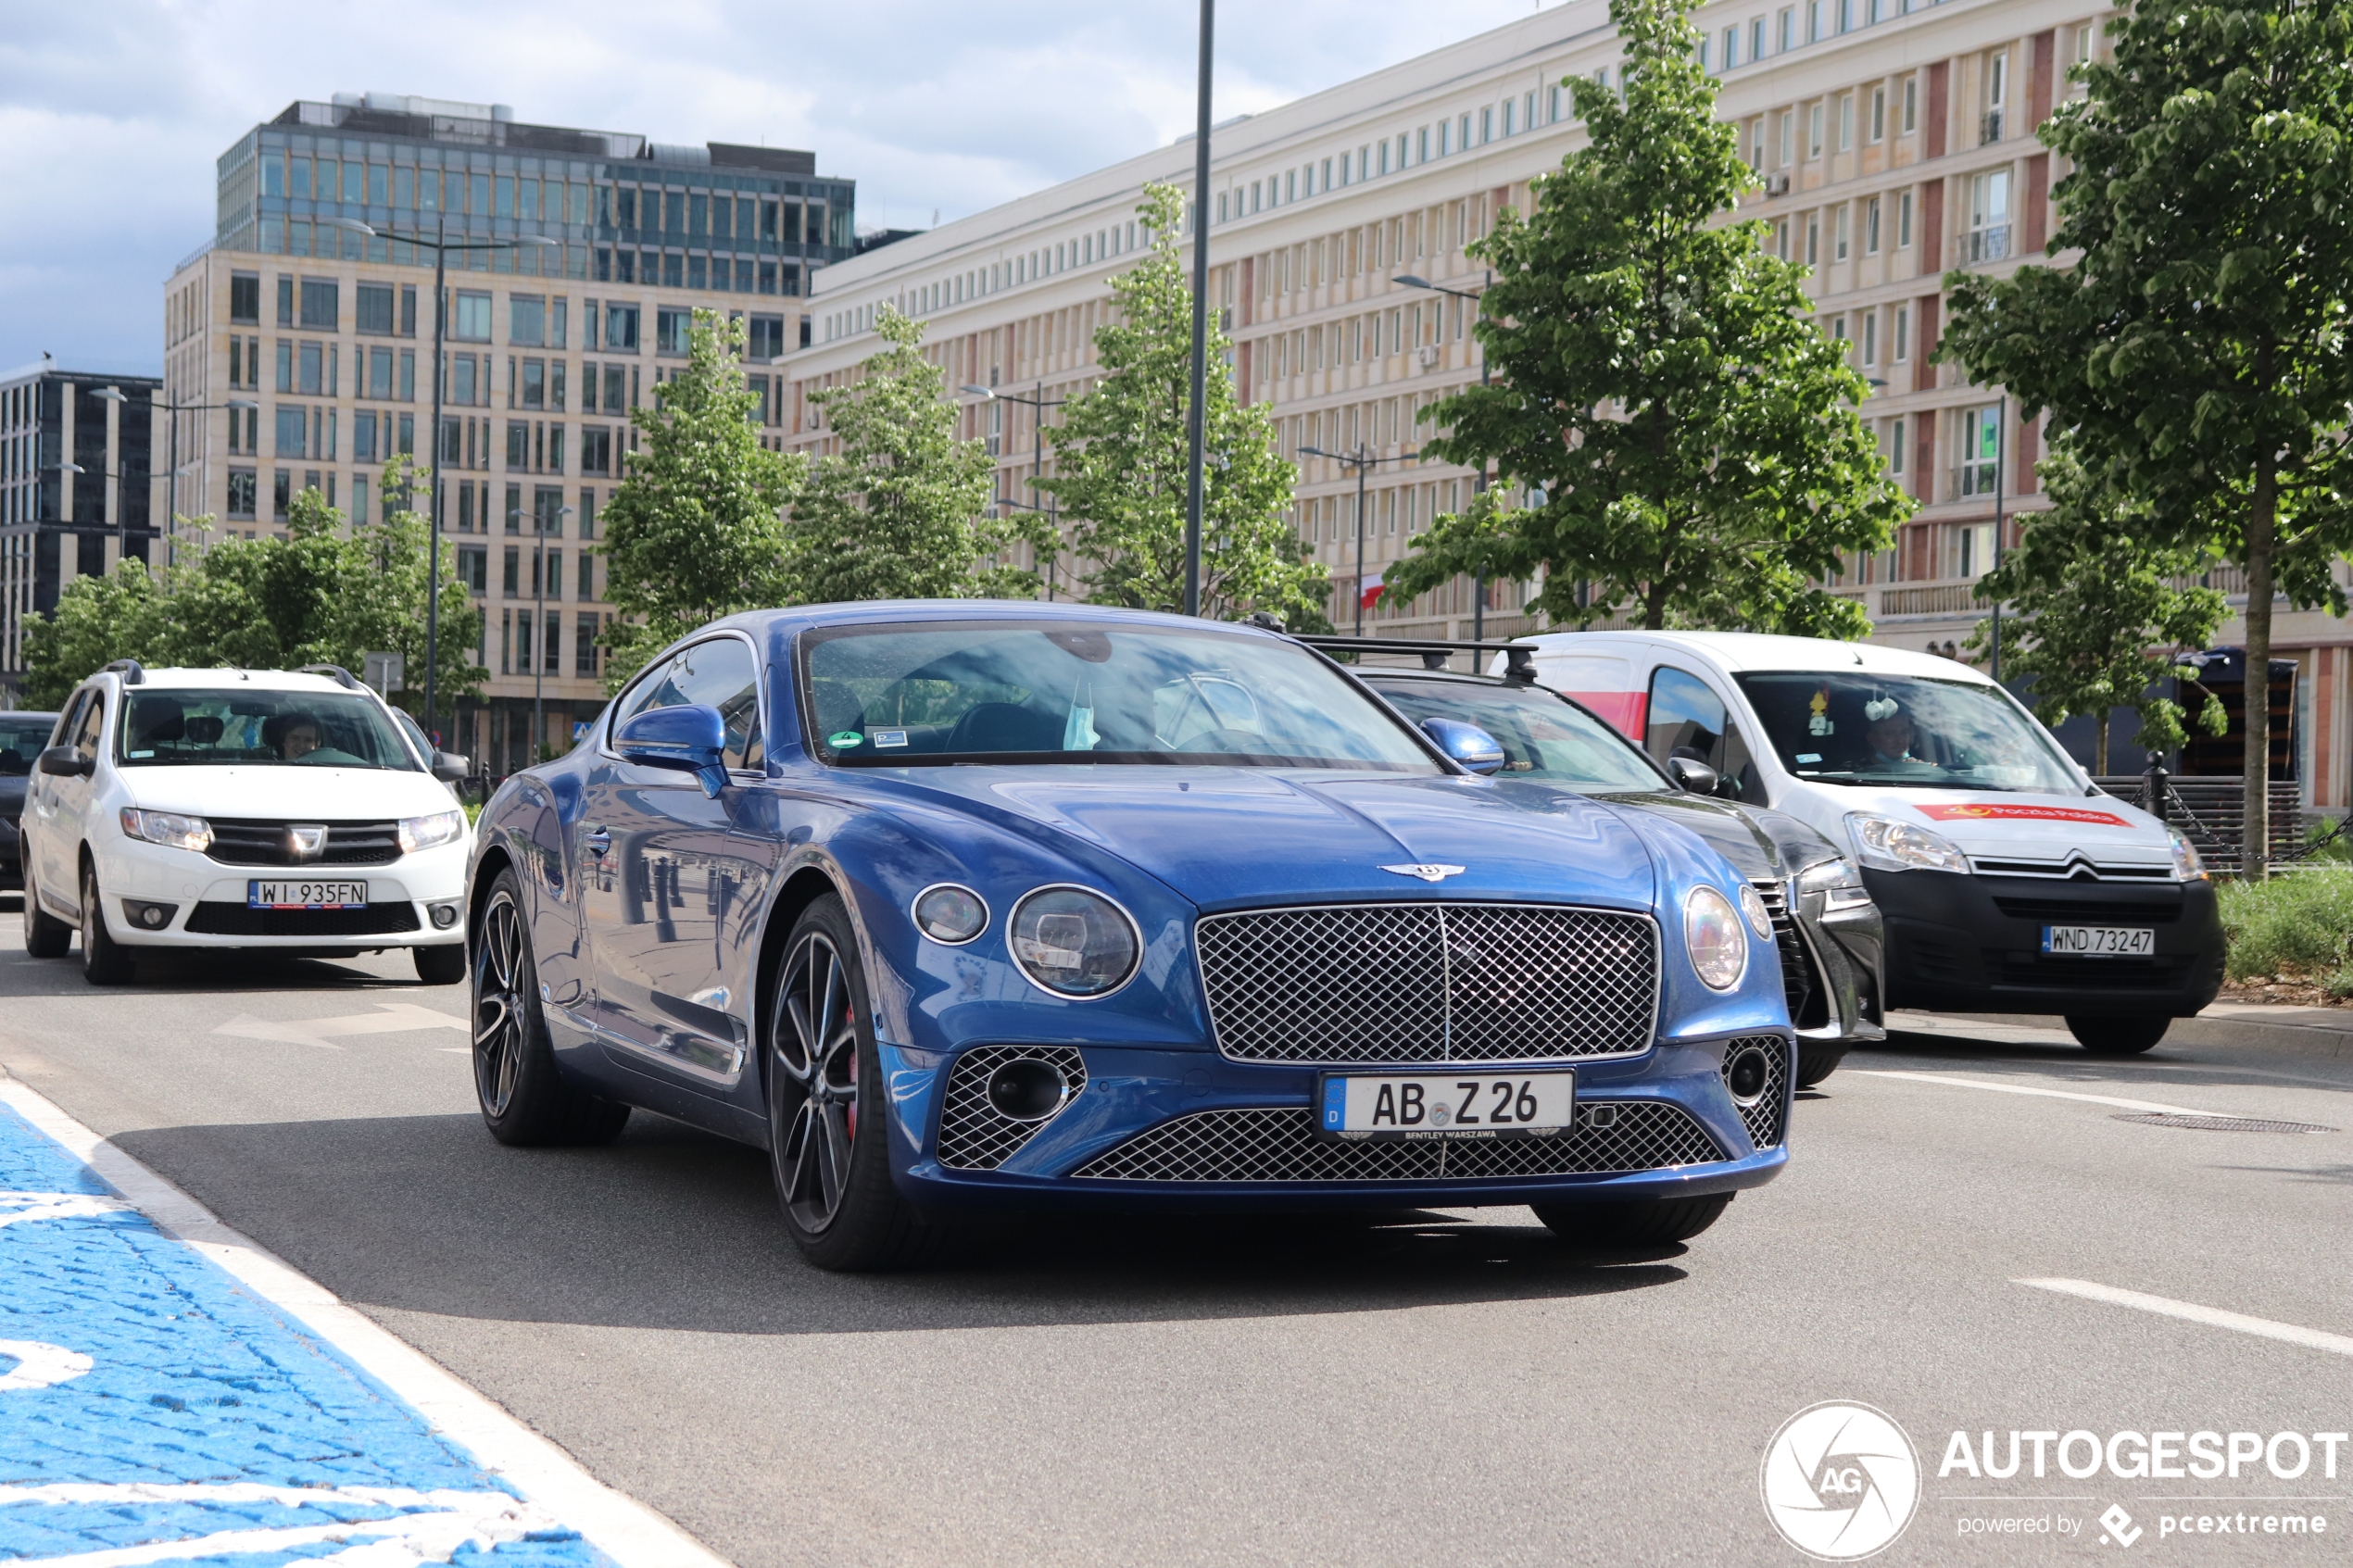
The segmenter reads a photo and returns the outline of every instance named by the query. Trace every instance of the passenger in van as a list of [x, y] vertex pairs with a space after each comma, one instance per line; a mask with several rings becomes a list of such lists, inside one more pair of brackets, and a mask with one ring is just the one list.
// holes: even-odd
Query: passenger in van
[[1893, 698], [1877, 698], [1866, 703], [1867, 727], [1864, 737], [1871, 754], [1869, 769], [1875, 771], [1942, 771], [1934, 764], [1911, 756], [1911, 749], [1918, 737], [1913, 721]]

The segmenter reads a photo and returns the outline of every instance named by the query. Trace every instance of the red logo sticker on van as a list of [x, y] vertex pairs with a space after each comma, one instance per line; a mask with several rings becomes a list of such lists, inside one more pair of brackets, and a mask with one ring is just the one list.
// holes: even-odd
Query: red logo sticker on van
[[2132, 825], [2125, 820], [2105, 811], [2062, 807], [1997, 804], [1918, 804], [1914, 809], [1932, 820], [2022, 820], [2072, 822], [2123, 828]]

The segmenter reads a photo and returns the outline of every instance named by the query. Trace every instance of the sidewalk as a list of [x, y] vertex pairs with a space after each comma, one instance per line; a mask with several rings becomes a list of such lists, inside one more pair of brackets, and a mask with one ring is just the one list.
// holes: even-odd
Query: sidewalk
[[[531, 1491], [484, 1462], [479, 1434], [508, 1419], [452, 1383], [443, 1397], [432, 1380], [447, 1376], [358, 1317], [116, 1151], [97, 1145], [114, 1187], [65, 1144], [89, 1135], [15, 1082], [0, 1074], [0, 1562], [116, 1568], [153, 1562], [332, 1563], [355, 1568], [480, 1562], [531, 1568], [582, 1568], [617, 1563], [574, 1525], [598, 1514], [624, 1568], [715, 1561], [663, 1523], [595, 1484], [541, 1440], [514, 1426], [514, 1449], [559, 1485]], [[304, 1319], [334, 1324], [350, 1318], [349, 1340], [410, 1388], [406, 1399]], [[472, 1449], [417, 1407], [417, 1390], [477, 1426]], [[170, 1210], [170, 1236], [125, 1195], [152, 1210]], [[203, 1248], [186, 1237], [210, 1227]]]
[[[2169, 1047], [2283, 1050], [2353, 1063], [2353, 1009], [2290, 1006], [2216, 1001], [2195, 1018], [2175, 1020], [2162, 1046]], [[1893, 1010], [1887, 1022], [1890, 1030], [1964, 1035], [1985, 1039], [2014, 1041], [2070, 1040], [2063, 1018], [2017, 1015], [1973, 1014]]]

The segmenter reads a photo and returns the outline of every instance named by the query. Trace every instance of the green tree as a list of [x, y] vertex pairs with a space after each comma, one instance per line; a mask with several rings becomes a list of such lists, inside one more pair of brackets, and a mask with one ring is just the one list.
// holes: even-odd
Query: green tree
[[688, 361], [677, 375], [656, 389], [656, 408], [633, 412], [643, 434], [644, 449], [626, 455], [626, 476], [603, 512], [609, 600], [621, 614], [606, 631], [610, 686], [619, 687], [661, 646], [702, 624], [737, 611], [795, 602], [787, 576], [781, 511], [801, 478], [803, 460], [763, 448], [756, 420], [759, 398], [748, 386], [741, 361], [747, 334], [743, 321], [723, 321], [717, 311], [697, 308], [690, 323]]
[[[421, 710], [425, 687], [430, 520], [411, 504], [433, 483], [433, 472], [403, 455], [385, 465], [379, 479], [382, 521], [352, 532], [360, 590], [346, 604], [346, 652], [386, 651], [402, 656], [405, 687], [395, 695], [404, 707]], [[478, 694], [490, 671], [472, 660], [472, 649], [482, 646], [480, 615], [458, 572], [456, 546], [445, 538], [440, 546], [437, 696], [443, 704]]]
[[22, 697], [31, 709], [57, 709], [82, 679], [118, 659], [155, 660], [169, 633], [169, 601], [143, 561], [132, 558], [122, 560], [107, 574], [75, 577], [62, 591], [52, 612], [29, 616], [24, 625]]
[[[1094, 333], [1101, 380], [1064, 407], [1063, 425], [1050, 432], [1057, 473], [1038, 485], [1058, 496], [1090, 602], [1172, 611], [1183, 608], [1189, 482], [1192, 295], [1183, 274], [1182, 192], [1171, 184], [1149, 184], [1138, 207], [1151, 237], [1151, 248], [1134, 269], [1113, 280], [1114, 317]], [[1300, 629], [1326, 629], [1327, 579], [1287, 519], [1298, 470], [1279, 455], [1266, 409], [1241, 404], [1225, 365], [1231, 345], [1212, 314], [1207, 349], [1201, 599], [1203, 613], [1227, 620], [1266, 610]]]
[[2210, 550], [2246, 569], [2246, 731], [2245, 789], [2247, 874], [2260, 878], [2267, 839], [2268, 672], [2274, 595], [2346, 612], [2330, 566], [2353, 542], [2347, 440], [2353, 411], [2353, 353], [2347, 292], [2353, 266], [2353, 15], [2345, 0], [2186, 1], [2131, 7], [2110, 24], [2115, 59], [2082, 68], [2087, 95], [2060, 108], [2037, 134], [2074, 167], [2053, 191], [2059, 217], [2050, 251], [2079, 253], [2070, 265], [2021, 267], [2009, 280], [1951, 274], [1952, 317], [1940, 352], [1983, 383], [2007, 385], [2029, 416], [2048, 408], [2089, 470], [2144, 507], [2150, 529], [2177, 544]]
[[1442, 399], [1424, 415], [1446, 431], [1425, 448], [1456, 463], [1496, 466], [1501, 484], [1541, 498], [1524, 508], [1495, 501], [1439, 521], [1388, 579], [1397, 593], [1416, 594], [1461, 573], [1546, 581], [1535, 603], [1554, 622], [1582, 625], [1632, 603], [1648, 628], [1680, 623], [1857, 637], [1869, 629], [1859, 605], [1816, 586], [1839, 570], [1843, 552], [1883, 548], [1911, 509], [1856, 411], [1868, 386], [1810, 321], [1804, 270], [1763, 250], [1764, 223], [1719, 220], [1755, 178], [1738, 155], [1736, 129], [1716, 118], [1714, 82], [1697, 62], [1699, 35], [1686, 18], [1692, 0], [1612, 0], [1611, 14], [1624, 47], [1623, 95], [1582, 78], [1567, 80], [1590, 140], [1535, 184], [1532, 215], [1507, 210], [1470, 252], [1494, 268], [1477, 329], [1493, 380]]
[[[2153, 691], [2183, 653], [2205, 647], [2228, 611], [2224, 596], [2209, 587], [2179, 585], [2204, 569], [2200, 552], [2151, 538], [2145, 508], [2084, 471], [2063, 437], [2038, 469], [2053, 507], [2028, 516], [2020, 541], [1976, 587], [1977, 597], [2008, 607], [2000, 625], [2004, 678], [2031, 682], [2036, 716], [2054, 727], [2077, 712], [2093, 716], [2095, 729], [2095, 775], [2109, 772], [2109, 720], [2112, 708], [2130, 708], [2139, 714], [2139, 745], [2151, 751], [2173, 751], [2187, 742], [2183, 706]], [[2210, 734], [2221, 734], [2227, 722], [2219, 701], [2208, 696], [2196, 721]], [[1967, 646], [1981, 652], [1991, 643], [1991, 621], [1981, 621]]]
[[865, 360], [855, 379], [811, 395], [839, 449], [811, 463], [792, 498], [785, 529], [786, 578], [802, 602], [836, 602], [887, 598], [1030, 597], [1039, 585], [1034, 571], [1000, 564], [1000, 555], [1022, 536], [1042, 545], [1032, 524], [994, 518], [995, 464], [984, 443], [956, 438], [957, 408], [944, 398], [944, 372], [921, 351], [921, 324], [885, 305], [875, 328], [887, 345]]

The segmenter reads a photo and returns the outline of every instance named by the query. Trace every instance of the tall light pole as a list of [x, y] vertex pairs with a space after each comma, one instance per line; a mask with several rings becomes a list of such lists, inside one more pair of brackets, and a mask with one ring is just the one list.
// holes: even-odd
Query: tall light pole
[[[1400, 275], [1391, 281], [1401, 285], [1441, 294], [1478, 307], [1482, 304], [1484, 288], [1491, 286], [1491, 269], [1485, 272], [1481, 291], [1478, 293], [1439, 285], [1414, 274]], [[1476, 574], [1473, 641], [1483, 641], [1483, 623], [1487, 583], [1485, 572]], [[1477, 341], [1475, 322], [1471, 336], [1479, 352], [1482, 385], [1491, 384], [1491, 371], [1483, 345]], [[1475, 481], [1474, 495], [1483, 492], [1487, 486], [1487, 466], [1483, 462]]]
[[1188, 422], [1189, 455], [1183, 613], [1190, 617], [1201, 614], [1202, 540], [1204, 475], [1208, 259], [1211, 163], [1211, 116], [1214, 0], [1201, 0], [1198, 69], [1195, 184], [1193, 194], [1194, 257], [1193, 260], [1191, 381]]
[[[2003, 551], [2007, 419], [2007, 389], [1998, 399], [1995, 424], [1995, 452], [1994, 504], [1993, 569], [1999, 570]], [[1992, 605], [1990, 615], [1990, 675], [1997, 686], [2001, 684], [2001, 606], [1997, 598]]]
[[[1066, 400], [1044, 398], [1042, 377], [1035, 395], [1026, 396], [972, 383], [964, 383], [959, 390], [992, 401], [1003, 401], [1026, 405], [1033, 408], [1033, 450], [1032, 486], [1035, 491], [1042, 472], [1042, 421], [1044, 409], [1062, 407]], [[992, 504], [1013, 509], [1023, 509], [1046, 513], [1055, 528], [1058, 545], [1058, 506], [1017, 501], [999, 495]], [[1051, 600], [1054, 595], [1050, 565], [1049, 587]]]
[[173, 416], [170, 421], [167, 516], [167, 564], [176, 564], [176, 485], [179, 470], [179, 426], [176, 415], [184, 412], [227, 409], [233, 412], [258, 409], [258, 405], [251, 400], [231, 398], [220, 403], [151, 404], [151, 408]]
[[1355, 592], [1356, 601], [1353, 635], [1362, 637], [1365, 596], [1363, 583], [1366, 529], [1365, 483], [1369, 470], [1389, 462], [1411, 460], [1418, 457], [1418, 451], [1390, 457], [1372, 457], [1361, 443], [1353, 453], [1333, 453], [1312, 445], [1298, 448], [1302, 454], [1325, 458], [1354, 470], [1357, 479]]
[[[536, 752], [544, 743], [543, 677], [551, 640], [547, 638], [544, 609], [547, 560], [547, 516], [534, 507], [535, 537], [534, 584], [535, 620], [533, 663], [534, 687], [533, 723], [525, 767], [537, 765]], [[573, 514], [574, 508], [560, 505], [551, 514], [558, 519]], [[510, 521], [520, 524], [520, 508], [506, 514]], [[562, 532], [559, 521], [558, 537]]]
[[444, 740], [436, 727], [437, 701], [437, 646], [442, 473], [443, 360], [446, 326], [446, 255], [451, 251], [484, 251], [523, 247], [560, 248], [560, 242], [540, 236], [484, 240], [447, 240], [446, 216], [437, 219], [435, 234], [430, 237], [411, 232], [381, 231], [356, 220], [330, 217], [321, 222], [372, 237], [383, 237], [433, 249], [434, 256], [432, 423], [429, 439], [433, 458], [429, 507], [427, 635], [424, 729], [437, 748]]

